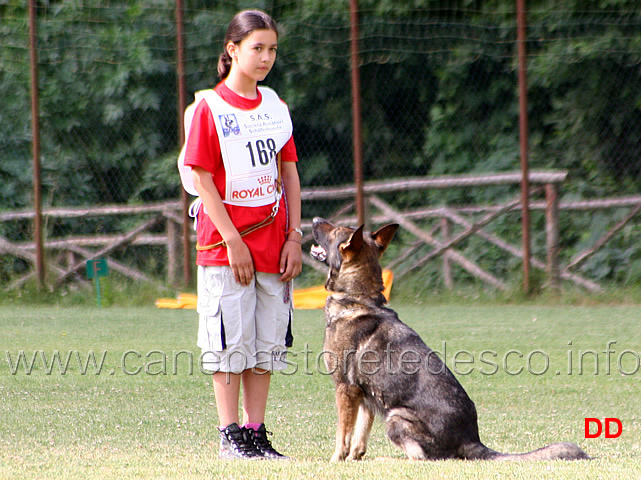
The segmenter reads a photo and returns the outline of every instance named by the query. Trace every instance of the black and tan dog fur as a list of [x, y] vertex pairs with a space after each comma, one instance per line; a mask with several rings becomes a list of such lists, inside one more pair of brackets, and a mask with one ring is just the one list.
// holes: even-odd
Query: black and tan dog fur
[[325, 306], [326, 326], [324, 347], [326, 365], [335, 383], [338, 418], [335, 450], [331, 461], [358, 460], [364, 456], [369, 435], [375, 415], [383, 417], [388, 438], [403, 450], [410, 459], [432, 460], [453, 458], [507, 460], [584, 459], [589, 457], [573, 443], [558, 443], [524, 454], [502, 454], [482, 445], [479, 436], [475, 405], [455, 377], [437, 355], [428, 348], [416, 332], [402, 322], [392, 309], [385, 307], [381, 269], [379, 259], [396, 232], [398, 224], [388, 225], [371, 234], [363, 232], [363, 228], [336, 227], [324, 219], [316, 218], [313, 224], [313, 235], [320, 248], [314, 247], [311, 255], [329, 266], [326, 288], [330, 293]]

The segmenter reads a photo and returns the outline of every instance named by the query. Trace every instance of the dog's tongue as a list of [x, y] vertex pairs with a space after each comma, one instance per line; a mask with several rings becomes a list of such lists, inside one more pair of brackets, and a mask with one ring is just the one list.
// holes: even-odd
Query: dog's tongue
[[318, 245], [313, 245], [310, 250], [310, 255], [316, 260], [323, 262], [327, 259], [327, 254], [324, 248]]

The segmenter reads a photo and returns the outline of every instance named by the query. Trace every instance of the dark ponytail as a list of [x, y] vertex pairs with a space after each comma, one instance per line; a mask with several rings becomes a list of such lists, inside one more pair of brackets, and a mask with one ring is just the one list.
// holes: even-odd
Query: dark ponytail
[[217, 71], [218, 69], [218, 75], [221, 80], [224, 80], [228, 75], [231, 69], [232, 60], [225, 48], [225, 51], [219, 56]]
[[235, 15], [229, 24], [223, 45], [223, 53], [220, 55], [218, 63], [218, 74], [221, 80], [224, 80], [229, 74], [232, 64], [232, 60], [227, 50], [227, 45], [231, 42], [238, 45], [242, 40], [256, 30], [273, 30], [278, 35], [277, 25], [269, 15], [259, 10], [244, 10]]

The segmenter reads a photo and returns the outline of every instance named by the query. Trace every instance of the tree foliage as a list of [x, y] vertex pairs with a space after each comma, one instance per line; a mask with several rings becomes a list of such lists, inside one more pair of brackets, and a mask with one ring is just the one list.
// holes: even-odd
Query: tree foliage
[[[395, 2], [360, 1], [361, 67], [366, 170], [367, 178], [514, 169], [518, 166], [518, 114], [513, 1], [472, 2], [468, 0]], [[166, 184], [163, 192], [148, 183], [154, 176], [145, 173], [175, 152], [177, 137], [174, 6], [169, 2], [115, 1], [106, 6], [98, 0], [80, 2], [52, 1], [41, 4], [38, 12], [41, 113], [44, 184], [51, 204], [123, 202], [139, 197], [175, 197], [180, 189]], [[614, 188], [634, 191], [639, 182], [641, 143], [641, 9], [632, 1], [612, 0], [605, 2], [528, 2], [531, 151], [533, 166], [565, 168], [578, 174], [571, 190], [578, 194], [606, 194]], [[269, 80], [287, 101], [294, 113], [297, 143], [306, 163], [302, 173], [305, 184], [350, 182], [351, 178], [351, 92], [349, 82], [349, 12], [345, 1], [279, 1], [252, 3], [273, 13], [282, 25], [280, 58]], [[22, 2], [0, 4], [3, 20], [0, 30], [0, 93], [5, 100], [0, 105], [3, 188], [0, 194], [6, 206], [28, 206], [29, 196], [20, 193], [29, 182], [30, 123], [27, 12]], [[218, 51], [228, 20], [244, 3], [201, 1], [186, 8], [188, 79], [190, 92], [213, 85]]]
[[[43, 180], [46, 206], [142, 201], [177, 198], [180, 190], [174, 164], [178, 148], [174, 3], [163, 0], [68, 1], [50, 0], [38, 2], [38, 41]], [[513, 0], [406, 0], [361, 0], [359, 16], [365, 170], [366, 180], [399, 176], [515, 170], [519, 167], [518, 105], [515, 10]], [[563, 192], [567, 199], [640, 192], [641, 175], [641, 9], [634, 0], [528, 0], [528, 52], [530, 152], [531, 168], [561, 168], [571, 173]], [[228, 21], [235, 12], [249, 6], [267, 9], [280, 22], [279, 59], [267, 82], [286, 100], [292, 110], [303, 185], [351, 183], [352, 179], [352, 139], [350, 74], [349, 5], [343, 0], [278, 0], [253, 2], [235, 1], [191, 0], [185, 1], [186, 75], [189, 93], [216, 84], [216, 62]], [[0, 202], [4, 208], [28, 207], [31, 203], [31, 144], [28, 30], [26, 2], [0, 1], [0, 175]], [[429, 202], [492, 201], [495, 190], [430, 193]]]

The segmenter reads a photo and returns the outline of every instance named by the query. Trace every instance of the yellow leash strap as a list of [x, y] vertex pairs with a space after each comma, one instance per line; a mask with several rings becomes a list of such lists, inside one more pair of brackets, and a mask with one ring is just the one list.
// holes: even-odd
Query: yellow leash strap
[[[278, 177], [276, 183], [276, 200], [272, 208], [271, 214], [261, 221], [240, 232], [241, 238], [263, 227], [272, 223], [278, 213], [280, 205], [280, 201], [282, 196], [282, 185], [281, 162], [281, 152], [279, 151], [277, 155], [277, 165]], [[223, 239], [221, 241], [211, 244], [202, 246], [197, 243], [196, 246], [196, 251], [204, 251], [209, 250], [226, 245]]]

